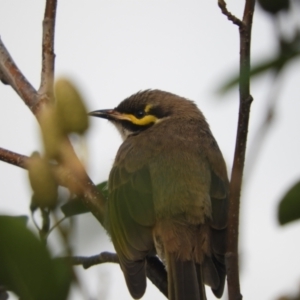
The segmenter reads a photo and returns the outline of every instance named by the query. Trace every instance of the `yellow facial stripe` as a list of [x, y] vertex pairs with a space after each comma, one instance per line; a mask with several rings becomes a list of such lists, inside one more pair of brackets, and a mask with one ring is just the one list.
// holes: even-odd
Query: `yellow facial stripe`
[[147, 115], [140, 119], [136, 118], [134, 115], [128, 114], [123, 115], [126, 116], [126, 119], [129, 119], [133, 124], [142, 126], [146, 126], [152, 124], [150, 123], [154, 123], [158, 120], [157, 119], [155, 116], [151, 115]]
[[144, 110], [146, 113], [150, 113], [149, 112], [152, 107], [152, 106], [153, 105], [150, 104], [146, 105], [146, 106]]

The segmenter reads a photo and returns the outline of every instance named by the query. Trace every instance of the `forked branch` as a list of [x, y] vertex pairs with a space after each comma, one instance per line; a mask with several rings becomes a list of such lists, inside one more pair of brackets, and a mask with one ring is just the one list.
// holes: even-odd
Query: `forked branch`
[[[36, 91], [22, 73], [14, 62], [4, 45], [0, 39], [0, 72], [1, 80], [8, 84], [14, 89], [39, 121], [40, 113], [48, 102], [52, 100], [53, 90], [54, 66], [54, 32], [56, 8], [56, 0], [47, 0], [46, 3], [45, 16], [43, 24], [43, 61], [40, 90], [42, 93]], [[87, 175], [81, 163], [75, 153], [69, 141], [66, 139], [65, 144], [68, 149], [68, 161], [73, 163], [72, 165], [68, 164], [69, 171], [76, 177], [78, 178], [78, 188], [84, 196], [84, 202], [96, 218], [103, 224], [104, 205], [105, 201], [104, 198]], [[9, 152], [2, 152], [2, 157], [0, 157], [3, 161], [7, 156], [11, 158]], [[9, 159], [5, 161], [9, 163]], [[65, 179], [68, 180], [69, 176]]]

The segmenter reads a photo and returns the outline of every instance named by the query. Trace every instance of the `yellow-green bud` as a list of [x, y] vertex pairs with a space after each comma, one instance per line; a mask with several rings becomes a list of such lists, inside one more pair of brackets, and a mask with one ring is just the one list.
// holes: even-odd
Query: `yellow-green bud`
[[79, 134], [83, 134], [87, 130], [88, 126], [88, 120], [87, 111], [82, 97], [76, 87], [68, 80], [63, 78], [56, 81], [54, 89], [55, 90], [56, 104], [57, 113], [61, 127], [66, 134], [74, 132]]
[[30, 183], [32, 188], [34, 192], [33, 200], [35, 204], [41, 207], [55, 207], [57, 200], [57, 188], [58, 186], [56, 182], [50, 169], [49, 163], [40, 157], [39, 153], [33, 153], [28, 163], [28, 171]]
[[56, 111], [53, 106], [47, 106], [41, 114], [40, 123], [45, 151], [48, 157], [51, 158], [57, 158], [59, 155], [63, 138], [63, 132], [60, 126], [60, 125]]

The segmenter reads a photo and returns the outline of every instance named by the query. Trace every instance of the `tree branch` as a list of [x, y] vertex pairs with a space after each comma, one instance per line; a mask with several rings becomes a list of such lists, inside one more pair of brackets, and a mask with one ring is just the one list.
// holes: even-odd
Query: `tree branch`
[[1, 148], [0, 149], [0, 160], [16, 166], [26, 169], [26, 164], [29, 158], [26, 156]]
[[[40, 95], [32, 86], [23, 75], [14, 62], [0, 39], [0, 74], [4, 77], [4, 81], [10, 85], [16, 91], [39, 121], [41, 109], [50, 99], [49, 95]], [[69, 141], [66, 138], [65, 145], [67, 156], [67, 165], [68, 171], [76, 177], [78, 181], [77, 189], [83, 197], [83, 202], [100, 222], [103, 226], [104, 210], [105, 202], [104, 198], [90, 179], [86, 173], [81, 163], [75, 153]], [[42, 85], [48, 88], [51, 94], [53, 90], [53, 73], [52, 62], [54, 65], [54, 57], [53, 61], [42, 68], [42, 72], [47, 72], [48, 74], [44, 74], [41, 76], [44, 81]], [[56, 11], [55, 8], [56, 1], [52, 0], [47, 0], [45, 14], [45, 18], [55, 19], [54, 15]], [[53, 53], [53, 39], [49, 38], [43, 45], [43, 51], [49, 53]], [[54, 28], [48, 30], [54, 34]], [[42, 54], [45, 58], [49, 56]], [[49, 79], [52, 85], [50, 88]], [[49, 61], [52, 60], [48, 58]]]
[[66, 259], [70, 260], [71, 264], [76, 265], [82, 265], [84, 269], [87, 269], [95, 265], [101, 264], [104, 263], [119, 263], [119, 261], [118, 257], [116, 253], [106, 252], [105, 252], [100, 253], [100, 254], [88, 257], [84, 256], [76, 256], [68, 258], [68, 256]]
[[[50, 97], [40, 97], [36, 91], [22, 74], [10, 56], [4, 45], [0, 39], [0, 74], [3, 74], [5, 82], [7, 82], [19, 95], [24, 101], [39, 121], [40, 113], [44, 105], [49, 101]], [[104, 198], [90, 179], [86, 173], [83, 167], [75, 153], [69, 141], [66, 138], [65, 143], [66, 153], [68, 153], [66, 160], [67, 162], [73, 177], [77, 177], [77, 193], [80, 189], [80, 194], [84, 196], [84, 202], [96, 218], [103, 224], [104, 206], [105, 201]], [[0, 159], [9, 163], [12, 158], [12, 153], [6, 152], [7, 153], [2, 152], [3, 159]], [[12, 161], [17, 163], [16, 160], [12, 160]]]
[[23, 100], [28, 107], [32, 110], [38, 102], [38, 96], [35, 90], [31, 84], [27, 80], [17, 66], [10, 55], [0, 37], [0, 72], [1, 78], [5, 83], [10, 85]]
[[[165, 269], [163, 265], [160, 260], [156, 257], [148, 257], [147, 260], [147, 269], [146, 267], [147, 276], [153, 284], [157, 286], [160, 291], [168, 298], [168, 293], [167, 274]], [[104, 263], [119, 263], [118, 257], [116, 253], [103, 252], [98, 255], [87, 257], [79, 256], [62, 258], [68, 260], [74, 265], [82, 265], [86, 269], [92, 266]]]
[[39, 95], [45, 94], [51, 97], [52, 99], [53, 93], [54, 72], [55, 64], [54, 44], [55, 28], [56, 10], [57, 4], [57, 0], [50, 0], [46, 2], [46, 6], [45, 11], [43, 23], [43, 31], [42, 54], [42, 63], [41, 82], [39, 90]]
[[229, 300], [236, 300], [243, 299], [240, 290], [239, 274], [238, 251], [239, 214], [240, 200], [240, 196], [245, 157], [249, 118], [250, 114], [250, 107], [253, 99], [250, 93], [250, 56], [251, 36], [252, 22], [255, 4], [255, 0], [246, 0], [243, 19], [243, 26], [239, 26], [240, 34], [240, 80], [239, 84], [240, 94], [240, 103], [239, 114], [236, 143], [230, 186], [229, 216], [228, 223], [228, 245], [226, 259], [227, 275]]

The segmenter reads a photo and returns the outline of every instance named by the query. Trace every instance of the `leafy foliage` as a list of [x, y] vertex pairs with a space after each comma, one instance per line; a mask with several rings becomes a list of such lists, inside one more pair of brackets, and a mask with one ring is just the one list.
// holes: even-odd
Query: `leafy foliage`
[[263, 9], [267, 12], [271, 14], [276, 14], [283, 10], [288, 10], [290, 6], [290, 4], [289, 0], [258, 0], [258, 2]]
[[279, 204], [278, 211], [278, 219], [281, 225], [284, 225], [290, 222], [300, 219], [300, 181], [299, 181], [288, 190], [288, 191], [282, 199]]
[[[76, 197], [75, 199], [71, 200], [67, 203], [62, 206], [61, 207], [62, 212], [64, 213], [65, 217], [69, 217], [89, 212], [88, 208], [84, 205], [81, 197]], [[105, 198], [106, 200], [108, 197], [108, 190], [107, 186], [108, 182], [106, 181], [103, 182], [97, 185], [98, 190], [100, 191]]]
[[[299, 58], [300, 54], [300, 32], [296, 30], [292, 38], [288, 38], [282, 35], [278, 41], [278, 52], [275, 56], [268, 59], [264, 59], [259, 63], [251, 68], [251, 73], [250, 71], [251, 78], [269, 72], [273, 72], [278, 73], [282, 71], [290, 63], [296, 58]], [[224, 82], [218, 90], [219, 93], [224, 93], [237, 86], [240, 80], [240, 75], [236, 74], [230, 78], [225, 82]], [[241, 73], [241, 78], [243, 75]]]
[[51, 258], [50, 253], [31, 231], [27, 229], [23, 218], [6, 216], [0, 216], [0, 241], [1, 245], [0, 250], [0, 282], [9, 290], [14, 291], [22, 300], [54, 300], [52, 299], [62, 300], [66, 299], [71, 281], [71, 269], [64, 261]]

